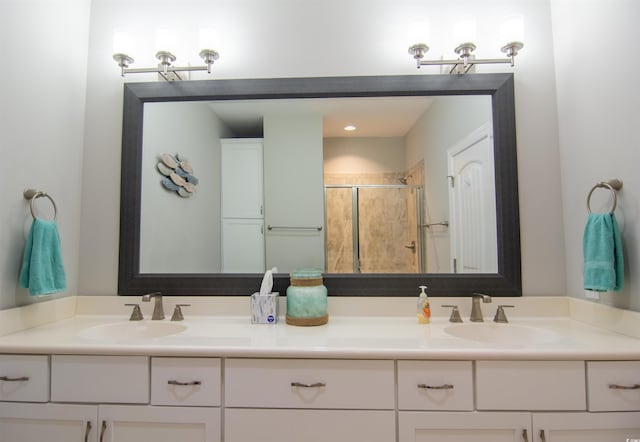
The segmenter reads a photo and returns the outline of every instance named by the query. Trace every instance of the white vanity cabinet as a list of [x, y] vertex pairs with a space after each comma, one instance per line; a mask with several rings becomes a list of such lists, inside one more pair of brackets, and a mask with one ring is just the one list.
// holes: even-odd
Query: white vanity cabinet
[[[0, 402], [0, 442], [26, 442], [44, 440], [48, 442], [138, 442], [142, 441], [219, 442], [221, 438], [221, 387], [220, 358], [150, 358], [143, 356], [110, 356], [52, 355], [50, 364], [51, 372], [51, 403], [34, 403], [27, 397], [22, 403]], [[45, 358], [47, 370], [45, 378], [49, 380], [49, 356], [30, 356], [32, 364], [43, 365], [39, 358]], [[49, 383], [44, 384], [36, 397], [49, 397]], [[22, 356], [6, 355], [11, 359], [21, 360]]]
[[605, 413], [534, 413], [532, 422], [533, 426], [533, 437], [531, 441], [538, 442], [620, 442], [640, 440], [640, 412], [609, 412]]
[[524, 412], [421, 412], [400, 411], [398, 418], [399, 435], [398, 442], [429, 442], [433, 441], [462, 442], [531, 442], [531, 414]]
[[98, 430], [99, 442], [220, 442], [220, 409], [204, 407], [168, 407], [121, 405], [100, 405], [98, 415], [99, 426]]
[[28, 442], [35, 441], [58, 442], [94, 442], [98, 441], [97, 431], [98, 413], [96, 405], [80, 405], [41, 403], [18, 403], [0, 402], [0, 441], [5, 442]]
[[287, 359], [226, 359], [225, 367], [225, 442], [260, 442], [264, 441], [293, 442], [301, 441], [310, 442], [347, 442], [362, 440], [373, 442], [387, 442], [395, 440], [395, 410], [394, 362], [390, 360], [309, 360]]
[[370, 442], [612, 442], [640, 440], [640, 361], [526, 361], [490, 360], [468, 361], [261, 358], [167, 357], [96, 355], [0, 355], [0, 442], [46, 441], [51, 442], [174, 442], [349, 442], [363, 440]]

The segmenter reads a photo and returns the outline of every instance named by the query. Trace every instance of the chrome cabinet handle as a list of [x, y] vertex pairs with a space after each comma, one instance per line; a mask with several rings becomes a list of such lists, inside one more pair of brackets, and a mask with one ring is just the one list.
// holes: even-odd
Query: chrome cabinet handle
[[84, 438], [84, 442], [88, 442], [88, 438], [90, 433], [91, 427], [92, 429], [91, 421], [87, 421], [86, 425]]
[[326, 387], [326, 384], [322, 382], [318, 382], [311, 384], [302, 383], [298, 382], [291, 382], [291, 387], [313, 388], [319, 388]]
[[103, 420], [102, 422], [100, 435], [99, 440], [99, 442], [103, 442], [105, 431], [106, 433], [107, 425], [106, 421]]
[[0, 381], [14, 382], [18, 382], [29, 381], [30, 379], [31, 378], [27, 376], [17, 377], [0, 376]]
[[201, 381], [195, 380], [196, 381], [191, 381], [183, 382], [175, 380], [168, 380], [168, 385], [185, 386], [197, 385], [201, 385], [202, 383]]
[[528, 442], [528, 434], [527, 429], [523, 429], [522, 432], [522, 437], [524, 441], [524, 442]]
[[640, 389], [640, 384], [629, 385], [629, 386], [614, 384], [610, 384], [608, 385], [609, 389], [616, 389], [629, 390], [633, 390]]
[[540, 438], [541, 442], [546, 442], [546, 438], [544, 429], [543, 429], [541, 430], [540, 431]]
[[430, 389], [439, 390], [454, 389], [454, 385], [451, 384], [433, 385], [422, 384], [418, 384], [417, 387], [421, 389]]

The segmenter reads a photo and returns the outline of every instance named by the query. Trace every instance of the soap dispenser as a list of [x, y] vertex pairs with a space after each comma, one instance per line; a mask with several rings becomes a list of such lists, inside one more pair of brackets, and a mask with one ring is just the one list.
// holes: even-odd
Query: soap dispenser
[[430, 322], [431, 312], [428, 296], [426, 292], [428, 286], [419, 286], [421, 291], [418, 298], [417, 307], [417, 313], [418, 323], [423, 324], [427, 324]]

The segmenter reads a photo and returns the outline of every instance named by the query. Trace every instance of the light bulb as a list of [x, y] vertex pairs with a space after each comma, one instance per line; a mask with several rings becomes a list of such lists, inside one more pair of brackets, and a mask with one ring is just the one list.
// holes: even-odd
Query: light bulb
[[113, 34], [113, 54], [125, 54], [130, 56], [134, 53], [131, 36], [127, 32], [119, 30], [115, 30]]
[[429, 24], [427, 20], [423, 19], [409, 23], [407, 33], [407, 46], [410, 46], [421, 43], [424, 44], [429, 44]]
[[202, 50], [203, 49], [218, 50], [220, 45], [220, 39], [218, 34], [215, 29], [211, 28], [201, 28], [199, 31], [199, 45], [198, 49]]
[[176, 47], [176, 40], [175, 33], [169, 30], [165, 29], [159, 29], [156, 33], [156, 37], [155, 44], [157, 52], [162, 51], [169, 52], [175, 55]]
[[454, 37], [454, 42], [458, 44], [476, 41], [476, 22], [475, 18], [468, 17], [459, 21], [454, 25], [454, 29], [453, 33]]
[[500, 38], [500, 42], [503, 44], [514, 42], [524, 42], [524, 22], [522, 16], [516, 15], [507, 18], [500, 26], [499, 34]]

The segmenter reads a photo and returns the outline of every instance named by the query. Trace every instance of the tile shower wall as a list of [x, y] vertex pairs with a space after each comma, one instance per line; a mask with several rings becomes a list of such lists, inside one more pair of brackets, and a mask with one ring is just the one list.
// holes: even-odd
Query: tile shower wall
[[[419, 268], [418, 252], [419, 243], [416, 225], [416, 190], [409, 188], [364, 188], [359, 190], [359, 245], [360, 271], [364, 273], [388, 272], [393, 273], [417, 272]], [[327, 256], [327, 273], [353, 273], [353, 230], [352, 187], [346, 188], [328, 188], [326, 194]], [[398, 185], [401, 179], [406, 177], [408, 184], [422, 185], [423, 179], [423, 164], [419, 163], [406, 172], [358, 174], [325, 174], [325, 185]], [[414, 249], [406, 247], [414, 244]], [[389, 223], [390, 219], [397, 222]]]

